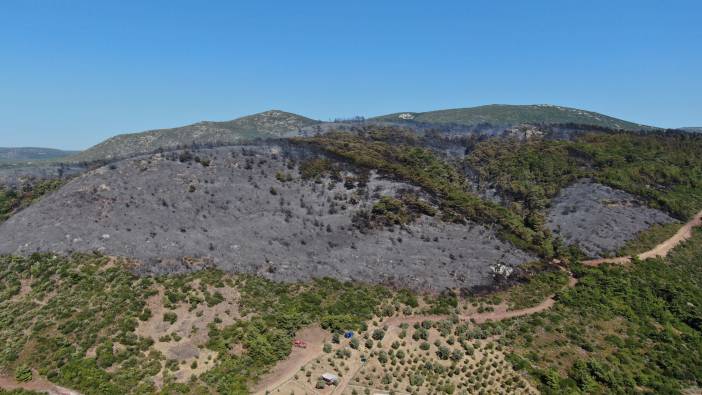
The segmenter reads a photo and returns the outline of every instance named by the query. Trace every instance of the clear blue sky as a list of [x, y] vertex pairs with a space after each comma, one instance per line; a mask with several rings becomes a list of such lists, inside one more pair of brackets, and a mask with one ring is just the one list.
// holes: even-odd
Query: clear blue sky
[[207, 1], [66, 1], [4, 0], [0, 4], [0, 146], [48, 146], [69, 149], [83, 149], [117, 133], [181, 125], [203, 120], [225, 120], [273, 108], [281, 109], [324, 120], [343, 116], [362, 115], [369, 116], [400, 111], [422, 111], [497, 103], [523, 104], [548, 103], [589, 109], [633, 121], [665, 127], [702, 126], [702, 1], [621, 1], [363, 1]]

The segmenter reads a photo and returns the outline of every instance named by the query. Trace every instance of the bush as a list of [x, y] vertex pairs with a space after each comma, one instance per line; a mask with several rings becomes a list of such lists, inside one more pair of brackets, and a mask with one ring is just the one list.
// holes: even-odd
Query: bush
[[382, 364], [384, 364], [388, 362], [388, 353], [382, 350], [378, 353], [378, 361]]
[[457, 349], [456, 349], [452, 351], [450, 357], [453, 361], [457, 362], [463, 359], [464, 355], [464, 354], [461, 350]]
[[436, 354], [439, 358], [443, 360], [447, 360], [448, 359], [450, 355], [450, 351], [448, 347], [442, 345], [438, 347]]
[[27, 366], [25, 365], [21, 365], [16, 368], [15, 373], [15, 380], [19, 382], [26, 382], [31, 381], [33, 377], [31, 369]]
[[177, 321], [177, 314], [174, 312], [172, 312], [168, 311], [170, 312], [165, 312], [163, 315], [163, 320], [164, 322], [168, 322], [172, 325], [173, 324]]

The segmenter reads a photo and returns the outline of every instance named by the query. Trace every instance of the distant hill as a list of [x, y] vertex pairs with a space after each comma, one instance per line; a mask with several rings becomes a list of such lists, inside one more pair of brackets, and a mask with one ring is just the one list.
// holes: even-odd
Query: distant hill
[[[228, 121], [220, 122], [205, 121], [177, 128], [152, 130], [139, 133], [117, 135], [66, 159], [73, 162], [86, 162], [116, 159], [152, 152], [161, 149], [173, 149], [194, 144], [229, 144], [259, 138], [273, 138], [297, 136], [309, 132], [318, 125], [320, 131], [343, 128], [344, 123], [324, 123], [299, 115], [277, 110], [272, 110]], [[638, 130], [656, 128], [622, 120], [593, 112], [565, 107], [549, 105], [487, 105], [478, 107], [422, 112], [411, 112], [391, 114], [368, 119], [372, 123], [399, 123], [411, 127], [429, 127], [440, 126], [464, 128], [487, 123], [498, 126], [509, 126], [526, 123], [558, 124], [571, 123], [593, 125], [617, 129]]]
[[567, 123], [573, 123], [593, 125], [617, 129], [637, 130], [642, 129], [653, 129], [652, 127], [622, 120], [594, 112], [572, 108], [550, 105], [501, 105], [495, 104], [475, 107], [424, 112], [414, 112], [396, 113], [373, 118], [371, 120], [388, 122], [425, 123], [473, 125], [484, 123], [488, 123], [496, 125], [514, 125], [524, 123], [542, 123], [546, 124]]
[[70, 158], [70, 160], [78, 162], [120, 158], [142, 153], [146, 153], [161, 149], [169, 149], [194, 144], [234, 143], [242, 140], [273, 137], [286, 137], [298, 135], [301, 129], [320, 122], [302, 116], [277, 110], [272, 110], [224, 122], [214, 122], [206, 121], [186, 126], [169, 129], [159, 129], [139, 133], [116, 135]]
[[48, 148], [24, 147], [0, 147], [0, 161], [11, 161], [11, 162], [44, 160], [60, 158], [75, 154], [79, 151], [66, 151]]
[[684, 127], [678, 129], [683, 130], [689, 132], [698, 133], [702, 133], [702, 127]]

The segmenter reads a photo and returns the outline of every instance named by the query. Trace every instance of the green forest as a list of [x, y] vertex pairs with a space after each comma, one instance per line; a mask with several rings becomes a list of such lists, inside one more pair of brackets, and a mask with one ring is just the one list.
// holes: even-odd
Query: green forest
[[590, 268], [574, 265], [573, 269], [579, 281], [575, 288], [559, 291], [555, 307], [539, 314], [494, 325], [502, 335], [501, 343], [514, 350], [511, 359], [515, 367], [526, 371], [540, 383], [540, 389], [545, 393], [626, 393], [649, 392], [664, 394], [675, 394], [690, 386], [699, 386], [702, 382], [702, 231], [696, 230], [694, 237], [675, 249], [668, 258], [660, 258], [637, 262], [630, 267], [605, 265], [597, 268]]
[[589, 177], [597, 181], [642, 197], [653, 207], [660, 208], [683, 220], [689, 218], [702, 208], [702, 136], [683, 133], [663, 132], [636, 133], [632, 132], [589, 132], [576, 135], [572, 140], [533, 139], [524, 142], [495, 138], [478, 143], [465, 161], [477, 171], [479, 183], [495, 183], [500, 191], [523, 204], [524, 211], [528, 213], [531, 209], [543, 207], [563, 187], [579, 178]]

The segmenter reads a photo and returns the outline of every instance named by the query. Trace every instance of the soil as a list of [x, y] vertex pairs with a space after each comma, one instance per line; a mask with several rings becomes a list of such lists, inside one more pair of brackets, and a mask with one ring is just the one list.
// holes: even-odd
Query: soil
[[[239, 313], [239, 295], [232, 287], [217, 288], [210, 287], [209, 293], [220, 292], [225, 300], [211, 307], [201, 305], [192, 311], [187, 304], [178, 304], [174, 310], [165, 309], [163, 302], [164, 294], [163, 288], [159, 289], [159, 293], [149, 298], [146, 303], [152, 314], [147, 321], [140, 321], [135, 333], [142, 337], [154, 339], [154, 348], [160, 352], [168, 359], [178, 360], [179, 364], [178, 372], [172, 373], [176, 382], [187, 382], [192, 375], [200, 375], [213, 366], [217, 353], [204, 347], [208, 339], [208, 325], [218, 318], [222, 321], [217, 326], [230, 325], [242, 318]], [[168, 311], [176, 313], [178, 319], [172, 324], [163, 320], [163, 314]], [[176, 334], [180, 340], [159, 341], [160, 336]], [[161, 386], [163, 379], [163, 371], [155, 378], [156, 385]], [[200, 283], [196, 280], [193, 284], [193, 288], [198, 289]], [[197, 362], [195, 369], [191, 366], [193, 362]]]
[[31, 381], [25, 382], [18, 382], [13, 378], [8, 376], [0, 375], [0, 389], [12, 390], [17, 389], [40, 392], [52, 395], [80, 395], [80, 393], [63, 387], [58, 386], [42, 378], [36, 377], [36, 373], [35, 376]]

